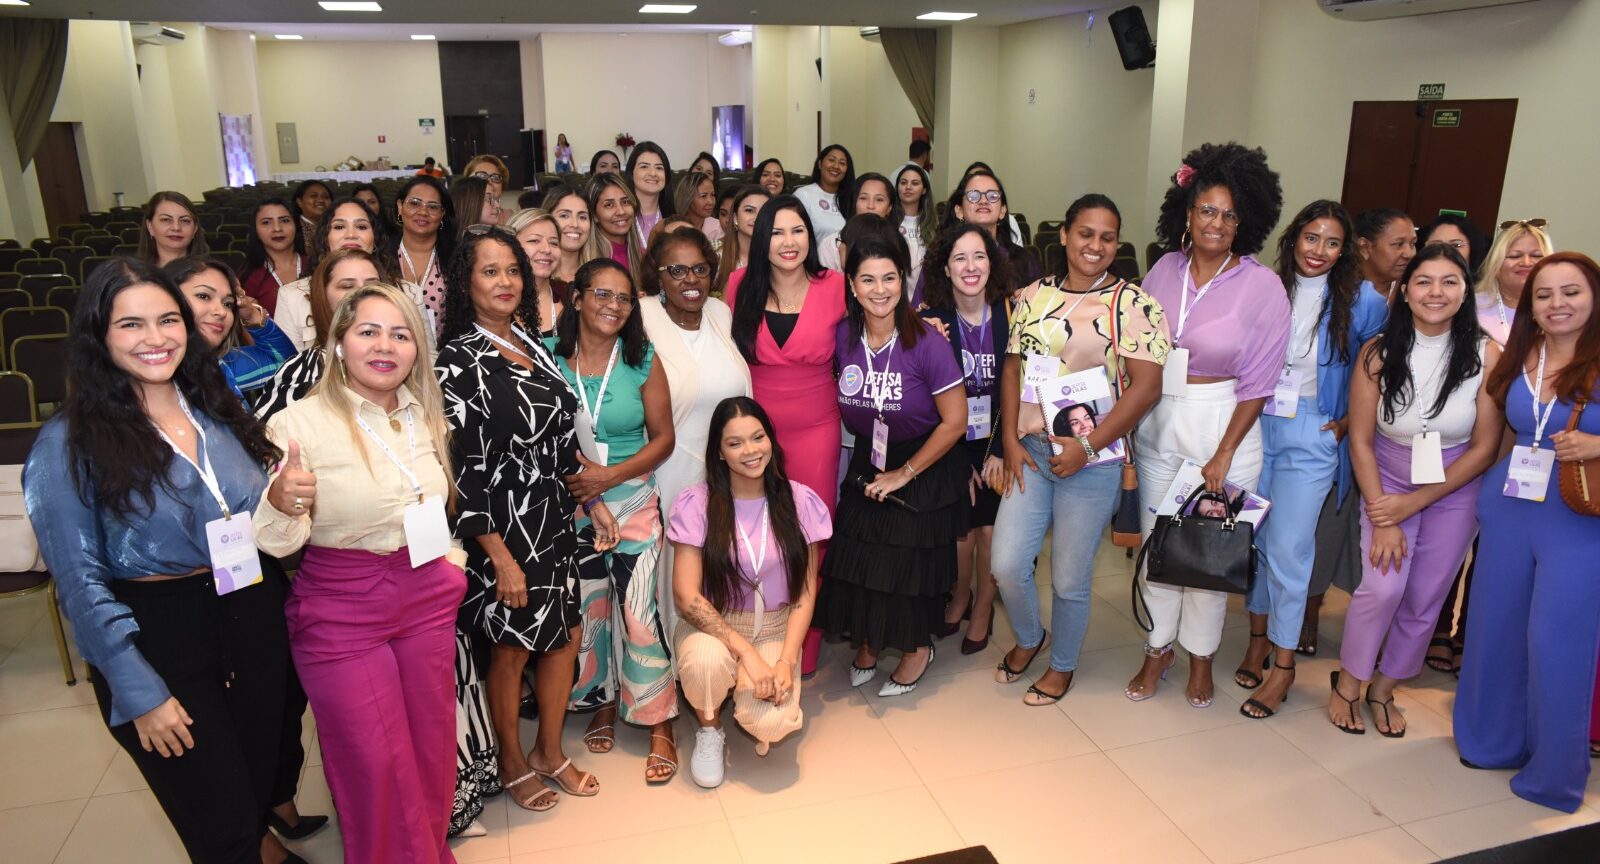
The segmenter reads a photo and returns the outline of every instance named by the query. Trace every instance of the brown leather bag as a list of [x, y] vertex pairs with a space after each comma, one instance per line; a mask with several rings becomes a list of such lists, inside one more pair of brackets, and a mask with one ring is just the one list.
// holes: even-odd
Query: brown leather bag
[[[1600, 516], [1600, 464], [1581, 461], [1560, 461], [1558, 471], [1560, 493], [1563, 500], [1572, 510], [1581, 515]], [[1578, 403], [1572, 411], [1565, 431], [1575, 431], [1587, 403]]]

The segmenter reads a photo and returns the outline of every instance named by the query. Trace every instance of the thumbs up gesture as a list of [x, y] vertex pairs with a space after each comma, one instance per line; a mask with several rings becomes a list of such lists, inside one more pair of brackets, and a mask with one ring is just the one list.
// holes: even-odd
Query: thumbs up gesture
[[314, 474], [303, 466], [300, 444], [292, 438], [288, 443], [287, 455], [281, 471], [268, 492], [269, 501], [279, 512], [293, 516], [307, 515], [311, 511], [316, 493], [316, 479]]

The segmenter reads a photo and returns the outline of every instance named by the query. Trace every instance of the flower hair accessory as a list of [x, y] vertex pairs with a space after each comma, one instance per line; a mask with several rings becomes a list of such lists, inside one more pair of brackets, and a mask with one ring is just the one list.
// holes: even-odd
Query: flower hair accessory
[[1187, 189], [1192, 183], [1197, 170], [1194, 167], [1186, 163], [1181, 165], [1174, 176], [1175, 183], [1181, 188]]

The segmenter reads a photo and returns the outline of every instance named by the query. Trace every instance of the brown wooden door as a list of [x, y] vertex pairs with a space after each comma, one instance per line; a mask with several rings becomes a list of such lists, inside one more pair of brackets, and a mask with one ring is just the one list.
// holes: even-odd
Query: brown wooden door
[[88, 209], [73, 123], [53, 122], [48, 124], [44, 137], [33, 158], [36, 169], [50, 237], [54, 235], [58, 225], [79, 222]]
[[1443, 210], [1462, 211], [1487, 232], [1499, 221], [1499, 207], [1517, 106], [1516, 99], [1417, 102], [1354, 102], [1342, 201], [1353, 214], [1372, 207], [1395, 207], [1406, 211], [1419, 226], [1428, 223]]

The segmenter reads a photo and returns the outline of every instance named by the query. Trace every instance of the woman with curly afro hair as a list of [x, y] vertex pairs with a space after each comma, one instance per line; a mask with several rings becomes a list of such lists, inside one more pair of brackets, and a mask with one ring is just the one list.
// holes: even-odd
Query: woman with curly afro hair
[[[1174, 251], [1161, 258], [1145, 277], [1143, 288], [1166, 311], [1173, 345], [1164, 366], [1162, 399], [1143, 420], [1136, 437], [1144, 533], [1153, 528], [1155, 510], [1185, 461], [1199, 462], [1207, 490], [1221, 493], [1225, 481], [1252, 491], [1264, 465], [1258, 417], [1279, 380], [1291, 324], [1291, 307], [1278, 273], [1256, 259], [1278, 219], [1283, 201], [1278, 177], [1268, 166], [1264, 151], [1231, 143], [1202, 145], [1185, 156], [1162, 203], [1157, 228], [1158, 240]], [[1126, 696], [1137, 702], [1154, 696], [1158, 681], [1174, 663], [1173, 641], [1181, 642], [1191, 659], [1186, 696], [1191, 705], [1200, 709], [1213, 703], [1212, 660], [1220, 642], [1227, 595], [1146, 581], [1142, 592], [1153, 620], [1142, 669], [1128, 684]]]

